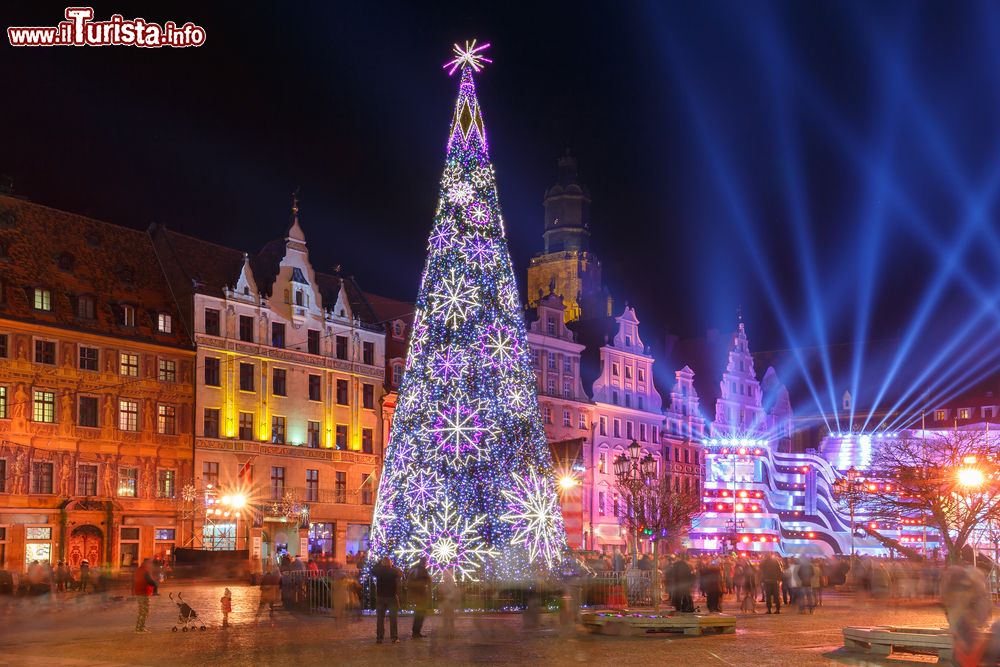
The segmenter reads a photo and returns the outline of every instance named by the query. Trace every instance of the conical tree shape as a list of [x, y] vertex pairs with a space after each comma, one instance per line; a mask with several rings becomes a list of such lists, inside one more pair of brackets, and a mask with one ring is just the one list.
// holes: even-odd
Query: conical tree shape
[[489, 158], [485, 130], [473, 80], [473, 64], [461, 65], [460, 87], [450, 131], [438, 206], [429, 240], [427, 258], [418, 295], [405, 372], [401, 383], [373, 519], [370, 562], [387, 555], [404, 568], [424, 556], [433, 575], [450, 568], [458, 579], [516, 577], [550, 569], [558, 563], [566, 547], [564, 526], [553, 477], [552, 462], [539, 413], [535, 381], [527, 347], [526, 333], [500, 211], [493, 167]]

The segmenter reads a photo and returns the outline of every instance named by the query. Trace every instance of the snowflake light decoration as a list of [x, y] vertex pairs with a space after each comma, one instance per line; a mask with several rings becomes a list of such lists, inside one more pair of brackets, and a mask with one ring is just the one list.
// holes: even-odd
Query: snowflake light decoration
[[442, 351], [435, 352], [432, 364], [432, 373], [436, 380], [442, 383], [448, 383], [451, 379], [460, 378], [468, 364], [468, 360], [461, 350], [454, 346], [449, 346]]
[[485, 188], [491, 185], [495, 179], [494, 167], [491, 165], [476, 168], [472, 173], [471, 178], [473, 185], [480, 188]]
[[464, 48], [457, 43], [453, 45], [453, 52], [455, 57], [442, 67], [448, 70], [448, 74], [452, 75], [459, 69], [465, 66], [471, 67], [474, 72], [480, 72], [486, 63], [492, 63], [492, 60], [486, 57], [482, 52], [489, 48], [491, 44], [487, 43], [477, 46], [477, 39], [470, 40], [466, 40]]
[[468, 183], [463, 181], [455, 184], [448, 190], [448, 200], [452, 203], [464, 206], [470, 203], [473, 199], [475, 195], [474, 188]]
[[456, 275], [456, 268], [451, 268], [448, 278], [443, 279], [442, 284], [434, 291], [428, 294], [434, 302], [434, 313], [444, 313], [444, 321], [448, 326], [456, 327], [467, 319], [473, 309], [479, 305], [478, 296], [478, 287], [467, 282], [465, 274]]
[[454, 245], [457, 234], [457, 230], [452, 220], [447, 219], [434, 228], [429, 239], [429, 246], [433, 249], [439, 252], [446, 250]]
[[488, 208], [480, 202], [473, 202], [467, 207], [466, 211], [468, 218], [478, 225], [484, 225], [488, 224], [490, 220], [490, 216]]
[[421, 556], [428, 557], [428, 570], [436, 577], [450, 569], [457, 580], [476, 580], [477, 573], [496, 552], [487, 545], [479, 532], [486, 517], [481, 514], [474, 517], [463, 516], [455, 510], [453, 500], [444, 500], [436, 511], [432, 511], [426, 518], [414, 520], [416, 529], [409, 542], [399, 553], [413, 565]]
[[421, 470], [409, 481], [408, 490], [411, 505], [424, 506], [436, 500], [441, 490], [442, 486], [441, 478], [432, 472], [425, 470]]
[[520, 350], [518, 341], [511, 331], [506, 327], [495, 325], [490, 325], [482, 336], [482, 353], [494, 367], [499, 367], [507, 364], [518, 355]]
[[533, 469], [525, 476], [514, 475], [515, 489], [503, 489], [503, 494], [508, 502], [507, 513], [501, 516], [502, 520], [511, 524], [514, 532], [514, 541], [525, 548], [531, 562], [543, 562], [546, 567], [551, 568], [556, 565], [565, 546], [565, 532], [561, 510], [551, 480], [539, 476]]
[[471, 261], [483, 267], [487, 267], [493, 264], [497, 255], [497, 251], [493, 243], [478, 233], [467, 239], [463, 246], [463, 250], [467, 258]]
[[460, 464], [472, 459], [481, 459], [485, 452], [479, 445], [486, 431], [480, 413], [479, 405], [467, 402], [460, 396], [456, 396], [452, 401], [439, 409], [437, 419], [429, 429], [437, 445], [436, 453], [449, 459], [455, 464]]

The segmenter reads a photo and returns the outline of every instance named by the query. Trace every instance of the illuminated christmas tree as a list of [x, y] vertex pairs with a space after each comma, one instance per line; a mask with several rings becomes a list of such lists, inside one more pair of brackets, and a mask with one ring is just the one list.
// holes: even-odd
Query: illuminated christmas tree
[[437, 210], [429, 239], [427, 258], [417, 299], [406, 364], [374, 512], [370, 562], [388, 554], [404, 568], [425, 555], [435, 576], [450, 568], [458, 580], [522, 576], [551, 569], [559, 563], [567, 543], [554, 481], [551, 459], [539, 413], [534, 374], [527, 349], [525, 328], [503, 225], [486, 135], [473, 78], [489, 60], [482, 53], [488, 47], [473, 42], [455, 46], [455, 58], [444, 67], [460, 74], [459, 92], [451, 124]]

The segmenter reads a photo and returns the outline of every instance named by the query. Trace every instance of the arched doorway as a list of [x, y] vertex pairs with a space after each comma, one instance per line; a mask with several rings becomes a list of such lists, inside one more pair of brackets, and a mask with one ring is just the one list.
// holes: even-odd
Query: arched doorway
[[75, 569], [79, 567], [81, 560], [86, 559], [93, 566], [100, 564], [103, 550], [103, 532], [94, 525], [81, 525], [71, 531], [70, 535], [67, 559], [70, 566]]

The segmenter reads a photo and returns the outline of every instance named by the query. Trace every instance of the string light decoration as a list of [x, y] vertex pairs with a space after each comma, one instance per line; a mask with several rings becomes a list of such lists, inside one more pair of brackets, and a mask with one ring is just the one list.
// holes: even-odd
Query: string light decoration
[[374, 512], [369, 565], [387, 555], [404, 568], [425, 556], [435, 577], [450, 568], [457, 579], [501, 579], [541, 575], [560, 565], [566, 549], [566, 537], [557, 494], [551, 458], [539, 412], [537, 392], [519, 300], [473, 75], [489, 62], [474, 41], [455, 49], [456, 58], [446, 66], [461, 73], [439, 190], [438, 206], [428, 243], [426, 261], [415, 305], [415, 319]]

